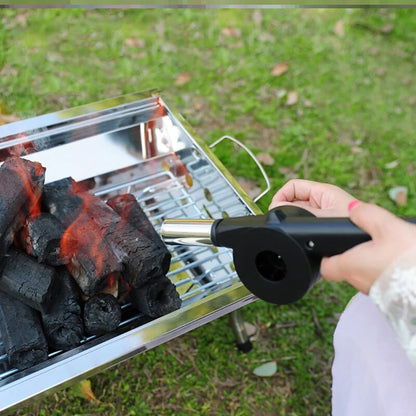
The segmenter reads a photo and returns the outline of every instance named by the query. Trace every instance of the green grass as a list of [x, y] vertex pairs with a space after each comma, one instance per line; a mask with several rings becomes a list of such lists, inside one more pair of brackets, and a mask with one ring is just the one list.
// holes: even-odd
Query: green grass
[[[334, 183], [353, 193], [358, 198], [378, 203], [400, 215], [416, 216], [416, 191], [414, 181], [416, 166], [415, 114], [416, 84], [413, 76], [416, 57], [416, 11], [403, 9], [297, 9], [256, 11], [248, 9], [212, 10], [171, 9], [137, 10], [7, 10], [0, 10], [0, 73], [1, 107], [22, 118], [96, 101], [109, 97], [156, 87], [171, 107], [178, 109], [208, 144], [224, 134], [234, 135], [256, 153], [267, 152], [276, 160], [274, 166], [266, 166], [274, 191], [293, 176]], [[319, 282], [305, 298], [293, 305], [278, 307], [259, 302], [244, 308], [245, 319], [258, 327], [259, 335], [250, 354], [238, 353], [226, 316], [92, 378], [92, 388], [100, 402], [89, 402], [67, 389], [22, 410], [20, 414], [58, 415], [62, 414], [85, 415], [105, 414], [142, 415], [326, 415], [330, 413], [332, 336], [339, 314], [355, 291], [344, 284]], [[218, 146], [216, 153], [234, 175], [262, 181], [259, 172], [244, 153], [236, 152], [233, 145], [225, 143]], [[408, 204], [400, 209], [388, 198], [388, 190], [395, 185], [409, 186]], [[252, 375], [253, 369], [266, 360], [276, 360], [278, 373], [268, 380]], [[272, 68], [280, 61], [288, 62], [289, 70], [279, 78], [270, 75]], [[299, 94], [298, 104], [285, 106], [285, 93], [293, 90]], [[191, 81], [181, 86], [175, 85], [175, 79], [183, 72], [191, 73]], [[338, 37], [332, 28], [339, 19], [344, 23], [345, 37]], [[265, 212], [271, 199], [272, 192], [258, 203]], [[397, 167], [388, 170], [386, 164], [399, 160]], [[136, 38], [135, 46], [128, 46], [127, 38]]]

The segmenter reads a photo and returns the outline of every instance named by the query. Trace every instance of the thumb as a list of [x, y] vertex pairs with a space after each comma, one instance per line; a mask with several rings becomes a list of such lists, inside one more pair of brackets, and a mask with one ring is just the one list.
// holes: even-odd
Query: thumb
[[374, 204], [359, 202], [350, 212], [350, 217], [351, 221], [370, 235], [373, 239], [381, 237], [386, 231], [397, 219], [394, 215], [387, 210]]

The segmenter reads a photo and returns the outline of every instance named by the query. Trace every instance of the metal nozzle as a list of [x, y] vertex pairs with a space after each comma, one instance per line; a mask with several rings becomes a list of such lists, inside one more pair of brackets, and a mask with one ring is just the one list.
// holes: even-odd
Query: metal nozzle
[[213, 245], [211, 238], [211, 232], [212, 226], [215, 220], [207, 219], [167, 219], [162, 223], [161, 230], [161, 236], [166, 244], [198, 245], [204, 246], [207, 245]]

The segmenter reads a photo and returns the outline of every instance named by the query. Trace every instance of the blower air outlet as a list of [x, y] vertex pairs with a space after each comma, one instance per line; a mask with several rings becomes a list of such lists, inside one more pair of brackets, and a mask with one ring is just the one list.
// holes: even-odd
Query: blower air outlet
[[269, 250], [265, 250], [258, 253], [256, 257], [255, 262], [257, 269], [262, 276], [266, 279], [270, 281], [279, 281], [284, 279], [287, 271], [286, 264], [281, 256], [277, 253]]

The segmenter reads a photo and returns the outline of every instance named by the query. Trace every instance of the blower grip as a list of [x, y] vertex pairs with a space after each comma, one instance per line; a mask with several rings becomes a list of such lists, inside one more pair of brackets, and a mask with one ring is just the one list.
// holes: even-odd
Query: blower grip
[[265, 301], [278, 304], [286, 304], [294, 302], [300, 299], [311, 289], [318, 279], [320, 266], [322, 257], [339, 254], [357, 245], [370, 240], [371, 237], [347, 218], [320, 218], [316, 217], [308, 211], [294, 206], [284, 206], [269, 211], [266, 215], [229, 218], [214, 221], [211, 230], [211, 239], [214, 245], [232, 248], [236, 271], [244, 285], [254, 294]]

